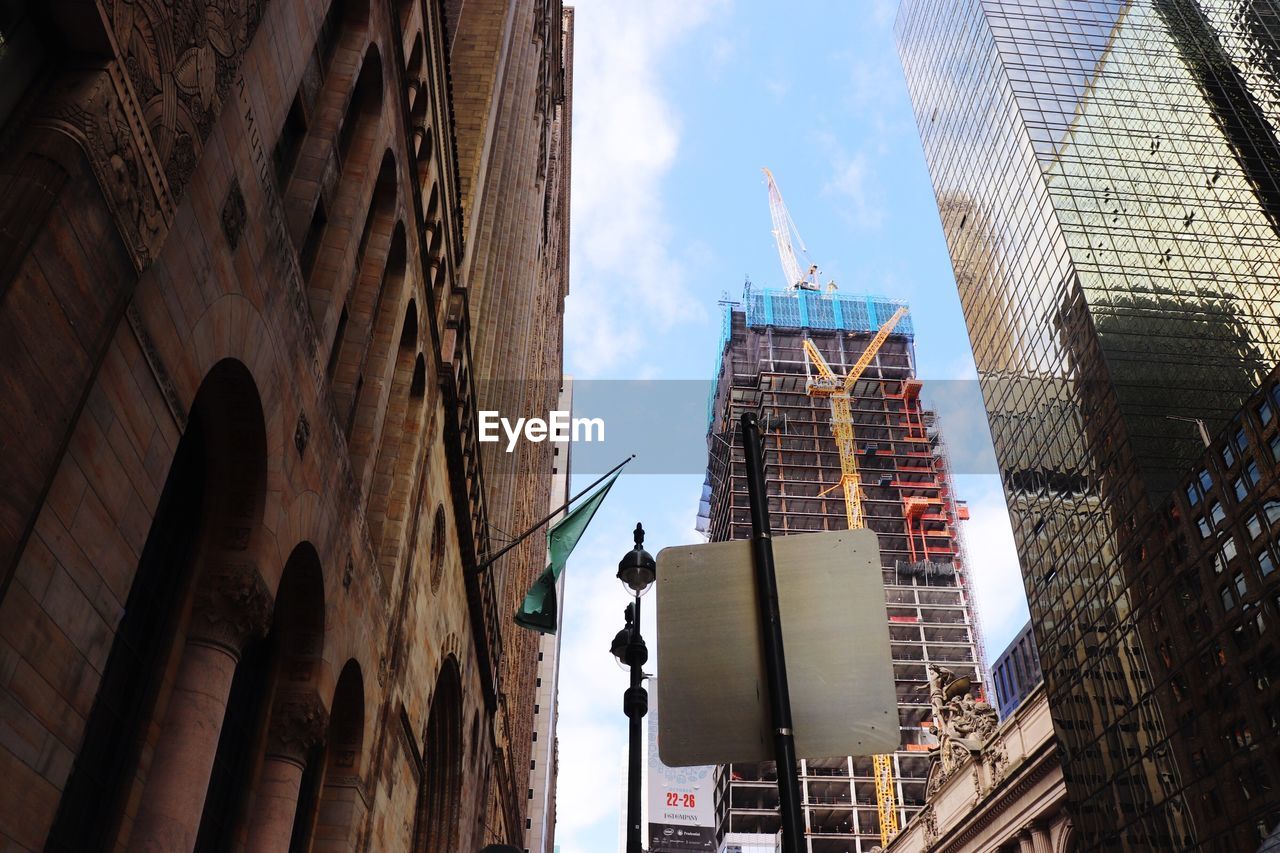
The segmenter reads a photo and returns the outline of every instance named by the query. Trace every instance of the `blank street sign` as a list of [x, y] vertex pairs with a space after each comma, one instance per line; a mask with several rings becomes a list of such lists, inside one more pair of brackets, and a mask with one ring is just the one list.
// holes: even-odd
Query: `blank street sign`
[[[773, 542], [797, 753], [803, 759], [887, 753], [899, 748], [900, 732], [878, 541], [873, 531], [860, 529], [777, 537]], [[661, 708], [659, 748], [662, 762], [669, 766], [771, 761], [774, 757], [749, 540], [666, 548], [657, 556], [658, 695]]]

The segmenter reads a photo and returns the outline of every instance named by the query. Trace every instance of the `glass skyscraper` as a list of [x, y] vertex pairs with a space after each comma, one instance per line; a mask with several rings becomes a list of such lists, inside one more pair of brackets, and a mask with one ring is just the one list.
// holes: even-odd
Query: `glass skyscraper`
[[[1280, 356], [1280, 144], [1280, 4], [1271, 0], [902, 0], [897, 39], [972, 342], [1010, 511], [1082, 849], [1251, 851], [1279, 817], [1273, 785], [1239, 784], [1280, 764], [1274, 737], [1242, 740], [1218, 730], [1221, 707], [1175, 701], [1168, 686], [1180, 678], [1197, 677], [1233, 618], [1208, 597], [1176, 594], [1169, 545], [1172, 494], [1204, 451], [1201, 435], [1223, 432]], [[1155, 652], [1156, 625], [1185, 612], [1206, 620], [1204, 637], [1177, 657]], [[1193, 767], [1185, 744], [1202, 739], [1217, 744], [1221, 760]], [[1221, 701], [1257, 701], [1242, 685], [1224, 684]], [[1275, 599], [1256, 599], [1257, 612], [1275, 621]]]

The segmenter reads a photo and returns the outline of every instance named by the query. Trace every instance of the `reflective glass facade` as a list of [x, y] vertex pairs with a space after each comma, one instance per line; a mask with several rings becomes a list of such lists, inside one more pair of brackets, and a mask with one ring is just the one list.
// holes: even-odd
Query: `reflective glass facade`
[[[1042, 664], [1083, 849], [1172, 850], [1252, 850], [1278, 817], [1273, 788], [1239, 784], [1261, 760], [1278, 765], [1274, 736], [1242, 741], [1217, 731], [1221, 702], [1257, 702], [1237, 681], [1190, 703], [1172, 701], [1167, 687], [1176, 677], [1189, 677], [1226, 623], [1220, 617], [1177, 657], [1160, 655], [1152, 618], [1173, 602], [1177, 560], [1169, 558], [1173, 496], [1204, 452], [1196, 420], [1212, 435], [1224, 429], [1279, 359], [1280, 155], [1275, 129], [1280, 119], [1277, 3], [1179, 0], [902, 0], [897, 38], [970, 334], [1009, 504]], [[1193, 737], [1215, 742], [1219, 760], [1192, 767], [1182, 746]]]

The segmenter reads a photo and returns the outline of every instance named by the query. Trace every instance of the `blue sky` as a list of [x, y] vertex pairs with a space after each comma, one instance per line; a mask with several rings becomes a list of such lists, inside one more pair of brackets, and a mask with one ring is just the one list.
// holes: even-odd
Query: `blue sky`
[[[891, 31], [896, 1], [864, 0], [779, 5], [764, 0], [577, 0], [576, 21], [571, 258], [571, 290], [566, 309], [566, 372], [585, 379], [707, 379], [714, 368], [721, 296], [739, 297], [745, 275], [759, 286], [781, 286], [781, 271], [773, 240], [761, 166], [771, 167], [813, 258], [844, 292], [882, 294], [910, 301], [916, 333], [918, 374], [928, 382], [975, 377], [967, 335]], [[607, 653], [627, 599], [613, 574], [638, 519], [647, 526], [649, 550], [700, 541], [693, 526], [701, 475], [634, 475], [621, 478], [568, 565], [560, 688], [560, 758], [557, 841], [565, 853], [600, 853], [617, 849], [627, 738], [620, 700], [627, 678]], [[989, 655], [997, 654], [1028, 617], [995, 470], [957, 478], [957, 490], [973, 509], [965, 533]], [[970, 424], [943, 424], [944, 432], [986, 436], [980, 417]], [[645, 636], [656, 645], [650, 606]]]

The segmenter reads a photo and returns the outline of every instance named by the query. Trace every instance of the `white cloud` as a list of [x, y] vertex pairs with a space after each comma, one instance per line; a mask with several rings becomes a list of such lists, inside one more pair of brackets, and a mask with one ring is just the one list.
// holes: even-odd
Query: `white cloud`
[[[632, 319], [639, 313], [646, 317], [649, 333], [665, 331], [680, 323], [698, 319], [705, 308], [687, 298], [689, 274], [673, 228], [667, 224], [661, 185], [677, 159], [681, 122], [665, 95], [659, 67], [674, 50], [686, 48], [693, 36], [728, 0], [656, 0], [646, 3], [577, 2], [575, 24], [571, 265], [572, 285], [566, 308], [566, 347], [574, 374], [589, 378], [629, 369], [628, 357], [642, 347], [641, 335]], [[728, 60], [733, 48], [729, 45], [711, 49], [711, 61]]]
[[971, 518], [961, 526], [975, 593], [975, 602], [983, 629], [988, 655], [992, 658], [1000, 653], [1029, 619], [1024, 587], [1005, 502], [998, 477], [993, 475], [962, 475], [955, 478], [957, 496], [968, 501]]
[[884, 221], [885, 213], [878, 188], [868, 177], [868, 158], [863, 150], [850, 155], [840, 151], [833, 162], [834, 174], [825, 186], [825, 190], [845, 197], [852, 205], [845, 211], [854, 227], [868, 229], [877, 228]]

